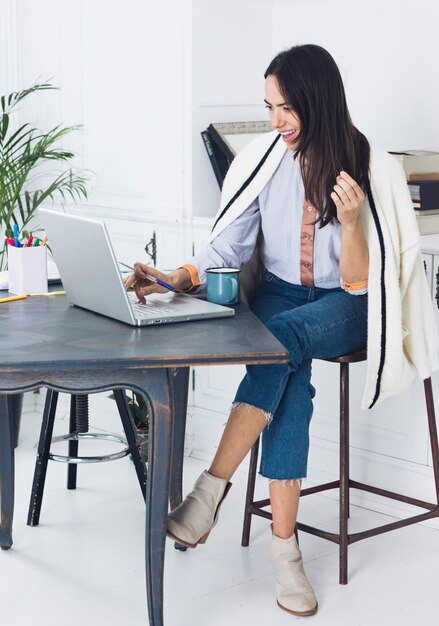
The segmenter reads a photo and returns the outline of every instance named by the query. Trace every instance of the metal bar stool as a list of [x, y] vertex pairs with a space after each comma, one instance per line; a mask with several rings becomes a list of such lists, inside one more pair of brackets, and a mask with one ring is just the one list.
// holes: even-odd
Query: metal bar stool
[[[47, 391], [42, 423], [37, 451], [37, 455], [27, 522], [28, 526], [36, 526], [39, 522], [41, 508], [48, 461], [52, 460], [68, 464], [67, 482], [67, 489], [76, 489], [77, 465], [81, 463], [96, 463], [115, 460], [131, 454], [142, 494], [144, 500], [146, 496], [145, 490], [147, 477], [145, 464], [142, 460], [130, 411], [124, 392], [120, 388], [113, 391], [126, 438], [116, 434], [108, 433], [89, 433], [89, 416], [88, 395], [71, 395], [69, 434], [52, 438], [55, 417], [58, 397], [58, 392], [50, 390]], [[119, 451], [104, 455], [88, 456], [78, 456], [78, 445], [80, 439], [96, 439], [121, 443], [123, 447]], [[51, 443], [68, 441], [68, 455], [53, 454], [50, 449]]]
[[[298, 522], [296, 526], [296, 535], [298, 529], [339, 544], [339, 584], [348, 584], [348, 546], [360, 540], [439, 516], [439, 456], [438, 439], [431, 382], [431, 378], [424, 380], [424, 388], [431, 446], [436, 493], [436, 503], [430, 503], [352, 480], [349, 475], [349, 364], [366, 360], [367, 356], [366, 349], [349, 354], [324, 360], [340, 364], [340, 446], [339, 450], [340, 466], [339, 480], [304, 489], [300, 495], [304, 496], [335, 488], [339, 488], [339, 533], [333, 533]], [[358, 489], [427, 509], [426, 513], [416, 515], [365, 531], [349, 534], [348, 529], [349, 505], [349, 489]], [[251, 450], [242, 539], [242, 546], [249, 546], [251, 515], [256, 515], [272, 520], [271, 513], [262, 509], [270, 505], [269, 499], [254, 502], [254, 494], [259, 446], [259, 438]]]

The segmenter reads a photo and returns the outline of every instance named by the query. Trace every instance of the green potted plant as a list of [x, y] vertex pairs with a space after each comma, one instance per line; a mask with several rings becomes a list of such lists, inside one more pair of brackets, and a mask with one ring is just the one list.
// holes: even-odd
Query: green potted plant
[[[73, 152], [62, 149], [58, 145], [61, 140], [81, 126], [64, 126], [58, 125], [46, 132], [42, 132], [30, 123], [17, 124], [16, 119], [19, 105], [27, 98], [36, 92], [57, 89], [49, 83], [39, 83], [21, 91], [11, 93], [0, 97], [1, 114], [0, 119], [0, 226], [3, 236], [13, 237], [13, 224], [18, 224], [20, 235], [26, 237], [34, 224], [34, 230], [40, 229], [35, 220], [38, 208], [43, 202], [57, 198], [76, 200], [87, 197], [86, 180], [82, 172], [75, 170], [67, 165], [75, 156]], [[7, 266], [7, 242], [3, 239], [0, 248], [0, 270]]]
[[[142, 395], [133, 391], [124, 390], [124, 394], [136, 429], [136, 435], [142, 460], [147, 464], [148, 458], [148, 449], [149, 434], [150, 412], [149, 405], [145, 400]], [[114, 394], [112, 394], [108, 397], [114, 399]]]
[[[29, 236], [29, 230], [36, 231], [40, 230], [36, 217], [38, 207], [47, 200], [54, 200], [57, 196], [63, 199], [70, 197], [73, 201], [87, 197], [86, 179], [82, 173], [67, 165], [74, 157], [74, 153], [61, 148], [57, 145], [63, 138], [80, 127], [58, 125], [46, 132], [42, 132], [30, 123], [17, 123], [18, 106], [27, 98], [36, 92], [57, 89], [49, 83], [37, 83], [29, 88], [0, 97], [1, 114], [0, 119], [0, 230], [3, 238], [0, 244], [0, 270], [7, 268], [7, 244], [4, 237], [12, 237], [14, 224], [18, 225], [20, 238]], [[11, 399], [10, 408], [14, 418], [15, 434], [15, 444], [17, 446], [23, 394], [18, 394]]]
[[149, 424], [150, 420], [150, 415], [149, 406], [141, 394], [130, 391], [131, 392], [126, 391], [125, 393], [131, 412], [136, 429], [137, 440], [138, 440], [141, 457], [146, 464], [148, 460]]

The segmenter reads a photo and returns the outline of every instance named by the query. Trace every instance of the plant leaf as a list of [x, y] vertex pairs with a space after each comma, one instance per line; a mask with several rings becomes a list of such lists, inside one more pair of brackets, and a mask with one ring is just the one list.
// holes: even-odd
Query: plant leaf
[[59, 146], [60, 142], [71, 133], [81, 129], [82, 125], [66, 126], [58, 125], [46, 132], [42, 132], [28, 123], [23, 124], [11, 131], [10, 116], [18, 104], [35, 92], [57, 88], [48, 82], [40, 82], [20, 91], [14, 92], [0, 98], [2, 114], [0, 116], [0, 225], [9, 230], [12, 224], [18, 224], [21, 229], [32, 220], [40, 204], [49, 198], [54, 199], [57, 195], [64, 200], [68, 198], [74, 201], [87, 197], [87, 173], [70, 168], [66, 169], [50, 169], [49, 164], [55, 162], [61, 165], [66, 164], [74, 158], [74, 153]]

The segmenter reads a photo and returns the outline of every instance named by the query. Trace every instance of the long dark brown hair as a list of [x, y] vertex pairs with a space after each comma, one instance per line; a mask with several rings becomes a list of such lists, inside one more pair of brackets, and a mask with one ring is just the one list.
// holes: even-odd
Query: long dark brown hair
[[263, 76], [274, 75], [277, 79], [279, 88], [286, 102], [299, 118], [301, 126], [295, 158], [300, 157], [299, 161], [307, 200], [316, 207], [321, 227], [336, 219], [336, 207], [330, 196], [337, 177], [342, 170], [347, 172], [364, 190], [368, 174], [370, 147], [366, 138], [353, 124], [348, 110], [343, 83], [339, 70], [332, 56], [322, 47], [312, 44], [293, 47], [280, 53], [273, 59]]

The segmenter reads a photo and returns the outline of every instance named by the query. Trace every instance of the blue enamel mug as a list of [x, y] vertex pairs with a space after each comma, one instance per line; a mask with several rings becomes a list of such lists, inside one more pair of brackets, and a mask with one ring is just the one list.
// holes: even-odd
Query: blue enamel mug
[[217, 304], [227, 305], [239, 303], [240, 295], [240, 279], [239, 281], [240, 270], [233, 268], [221, 268], [211, 268], [207, 270], [207, 300]]

